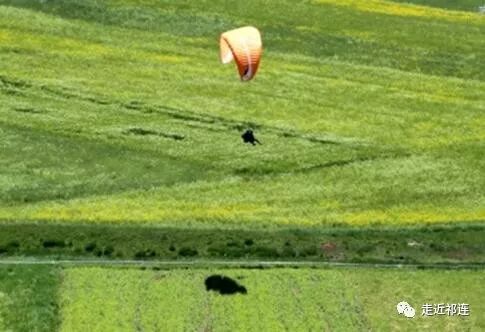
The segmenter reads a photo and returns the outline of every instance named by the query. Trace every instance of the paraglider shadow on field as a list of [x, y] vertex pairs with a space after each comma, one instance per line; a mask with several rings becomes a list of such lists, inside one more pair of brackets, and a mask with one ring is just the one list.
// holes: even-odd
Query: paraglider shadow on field
[[238, 293], [243, 294], [247, 294], [247, 291], [245, 287], [241, 285], [236, 281], [226, 276], [220, 275], [211, 275], [205, 279], [205, 286], [207, 291], [214, 291], [218, 292], [222, 295], [232, 295]]

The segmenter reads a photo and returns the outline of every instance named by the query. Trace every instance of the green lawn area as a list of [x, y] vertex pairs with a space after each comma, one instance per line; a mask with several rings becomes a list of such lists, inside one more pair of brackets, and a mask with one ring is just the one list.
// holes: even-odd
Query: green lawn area
[[[138, 330], [149, 331], [169, 330], [174, 331], [199, 330], [226, 331], [254, 330], [277, 331], [287, 330], [298, 331], [320, 330], [345, 331], [378, 330], [409, 331], [419, 330], [478, 331], [485, 327], [483, 299], [485, 295], [481, 286], [485, 280], [483, 270], [437, 270], [344, 268], [314, 269], [277, 268], [260, 270], [236, 268], [199, 268], [191, 269], [82, 267], [14, 266], [5, 265], [0, 267], [0, 326], [3, 331], [130, 331]], [[443, 316], [423, 317], [421, 306], [426, 303], [469, 303], [470, 316]], [[214, 274], [228, 276], [247, 289], [247, 294], [221, 295], [214, 291], [206, 291], [204, 280]], [[407, 300], [416, 310], [416, 318], [407, 319], [397, 314], [396, 303]]]
[[[485, 160], [483, 154], [485, 135], [485, 63], [485, 20], [478, 14], [378, 1], [320, 1], [300, 3], [285, 1], [275, 4], [253, 0], [244, 5], [213, 0], [209, 3], [149, 1], [112, 1], [101, 2], [46, 1], [1, 1], [0, 7], [0, 219], [6, 222], [130, 223], [164, 225], [215, 225], [242, 227], [282, 225], [397, 225], [485, 221]], [[265, 49], [261, 70], [253, 82], [239, 83], [234, 67], [218, 64], [218, 37], [221, 31], [247, 23], [261, 28]], [[242, 145], [240, 133], [251, 126], [264, 145], [255, 147]]]
[[58, 328], [59, 318], [57, 292], [60, 281], [59, 269], [42, 266], [9, 266], [2, 265], [0, 268], [0, 331], [28, 332], [39, 331], [54, 331]]
[[[262, 270], [230, 269], [155, 270], [118, 269], [91, 267], [65, 269], [60, 296], [62, 322], [60, 331], [131, 331], [135, 330], [154, 331], [162, 330], [179, 331], [245, 331], [249, 330], [272, 331], [319, 331], [323, 330], [342, 331], [360, 331], [364, 330], [391, 331], [441, 330], [446, 331], [478, 331], [485, 328], [483, 299], [485, 295], [481, 286], [485, 280], [483, 271], [397, 270], [365, 269], [275, 269]], [[247, 294], [221, 295], [213, 291], [207, 292], [204, 285], [204, 279], [213, 274], [221, 274], [234, 279], [247, 289]], [[422, 316], [421, 306], [426, 303], [466, 303], [470, 305], [470, 317], [440, 316], [428, 317]], [[397, 314], [396, 303], [405, 300], [415, 307], [417, 315], [411, 320]]]

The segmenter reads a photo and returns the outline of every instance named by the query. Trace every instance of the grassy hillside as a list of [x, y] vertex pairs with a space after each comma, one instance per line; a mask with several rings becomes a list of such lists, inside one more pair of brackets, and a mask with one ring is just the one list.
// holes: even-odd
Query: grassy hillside
[[394, 2], [411, 3], [421, 5], [458, 10], [477, 12], [479, 6], [483, 6], [485, 3], [481, 0], [461, 0], [457, 1], [453, 0], [394, 0]]
[[[477, 1], [417, 1], [339, 0], [283, 1], [47, 0], [0, 0], [0, 261], [0, 330], [4, 331], [179, 331], [286, 330], [403, 330], [484, 331], [483, 270], [420, 270], [428, 266], [457, 267], [453, 264], [485, 265], [485, 38], [485, 17], [476, 13]], [[239, 82], [234, 64], [222, 66], [217, 58], [219, 33], [245, 24], [260, 28], [265, 48], [259, 73], [250, 83]], [[260, 269], [260, 260], [416, 264], [419, 269], [322, 268]], [[223, 296], [204, 290], [204, 278], [215, 273], [228, 275], [247, 287], [248, 295]], [[425, 303], [470, 303], [471, 317], [422, 317], [420, 307]], [[140, 260], [141, 268], [80, 267], [82, 258], [109, 264], [121, 259]], [[258, 269], [213, 269], [212, 260], [254, 261]], [[404, 299], [414, 305], [419, 315], [411, 321], [397, 315], [395, 305]], [[35, 265], [39, 260], [80, 259], [69, 268]], [[251, 127], [263, 145], [244, 145], [239, 135]], [[192, 269], [163, 268], [159, 260], [178, 260]], [[4, 265], [17, 262], [33, 264], [28, 266]]]
[[[121, 1], [93, 1], [0, 1], [0, 161], [0, 219], [7, 221], [124, 222], [179, 225], [196, 223], [228, 225], [324, 225], [403, 224], [473, 222], [485, 220], [485, 178], [484, 174], [485, 70], [485, 20], [477, 14], [375, 1], [264, 2], [254, 1], [245, 4], [214, 1], [205, 2]], [[253, 24], [262, 30], [266, 50], [259, 76], [247, 85], [238, 81], [234, 66], [220, 66], [217, 57], [219, 32], [244, 24]], [[239, 136], [246, 127], [253, 127], [263, 146], [244, 146]]]

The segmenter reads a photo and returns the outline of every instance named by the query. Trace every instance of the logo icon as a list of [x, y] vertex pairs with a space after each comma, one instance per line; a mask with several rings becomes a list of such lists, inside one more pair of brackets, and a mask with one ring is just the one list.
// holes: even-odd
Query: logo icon
[[413, 318], [415, 315], [415, 309], [408, 303], [404, 301], [402, 301], [398, 303], [396, 307], [397, 310], [399, 315], [403, 315], [407, 318]]

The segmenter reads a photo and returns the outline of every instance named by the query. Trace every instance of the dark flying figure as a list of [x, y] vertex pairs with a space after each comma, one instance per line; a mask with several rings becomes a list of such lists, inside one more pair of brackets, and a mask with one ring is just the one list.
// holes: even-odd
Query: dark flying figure
[[255, 143], [261, 144], [261, 142], [255, 138], [252, 130], [248, 129], [241, 136], [244, 142], [245, 143], [249, 143], [253, 145], [253, 146], [257, 144]]

